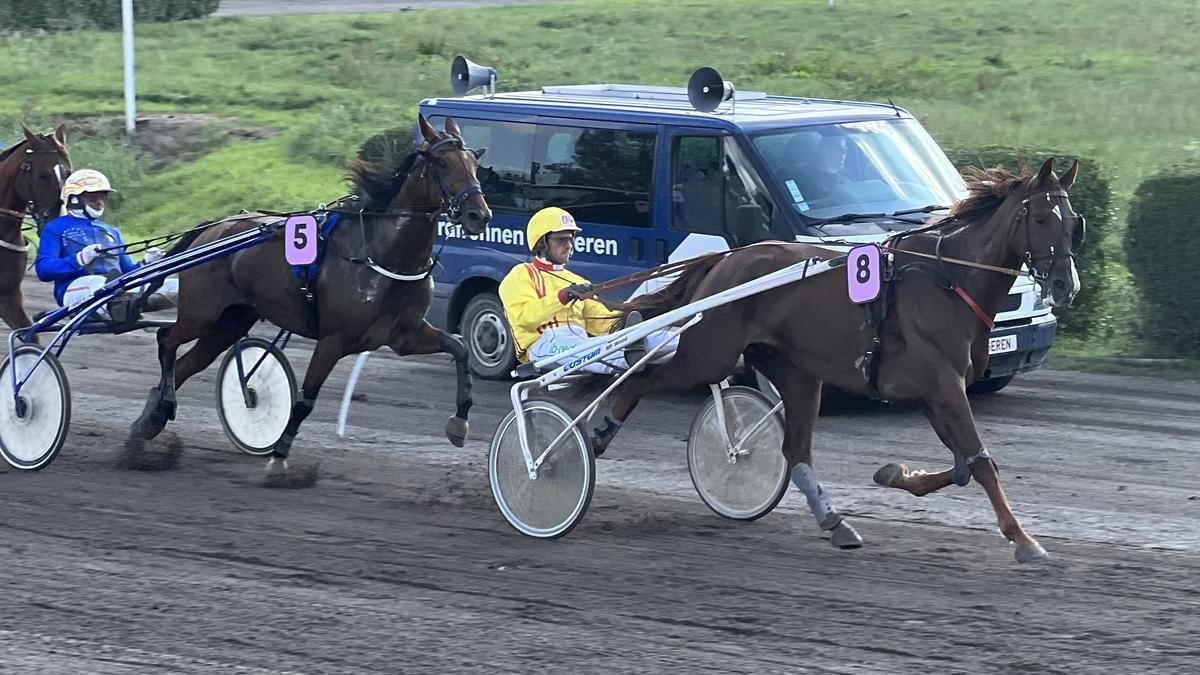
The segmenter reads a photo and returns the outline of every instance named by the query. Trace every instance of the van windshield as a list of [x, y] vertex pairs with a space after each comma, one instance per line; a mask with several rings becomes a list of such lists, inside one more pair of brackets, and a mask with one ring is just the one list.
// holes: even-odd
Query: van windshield
[[936, 205], [950, 206], [965, 195], [965, 186], [957, 171], [925, 130], [913, 119], [883, 120], [797, 127], [760, 133], [752, 137], [752, 144], [771, 174], [768, 179], [797, 218], [801, 233], [819, 236], [866, 235], [905, 230], [914, 226], [911, 215], [902, 220], [881, 219], [830, 223], [817, 226], [820, 220], [848, 213], [892, 213]]

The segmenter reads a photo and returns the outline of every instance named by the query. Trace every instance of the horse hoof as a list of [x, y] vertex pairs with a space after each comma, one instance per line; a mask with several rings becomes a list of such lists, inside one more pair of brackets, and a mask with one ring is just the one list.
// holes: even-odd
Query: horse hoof
[[1035, 542], [1032, 545], [1020, 547], [1015, 551], [1015, 557], [1018, 563], [1032, 563], [1041, 562], [1049, 559], [1049, 555], [1041, 545]]
[[837, 548], [845, 550], [861, 548], [863, 545], [863, 541], [860, 535], [844, 520], [831, 531], [831, 544]]
[[161, 419], [154, 412], [149, 415], [138, 419], [131, 427], [131, 436], [135, 436], [146, 441], [153, 440], [162, 432], [166, 425], [166, 419]]
[[468, 436], [469, 430], [469, 425], [468, 421], [456, 416], [452, 416], [446, 421], [445, 432], [448, 439], [455, 447], [463, 447]]
[[876, 470], [873, 476], [873, 480], [876, 484], [887, 487], [895, 487], [898, 480], [908, 473], [907, 467], [904, 464], [890, 463]]
[[313, 463], [303, 463], [289, 468], [287, 460], [283, 458], [272, 458], [267, 467], [267, 471], [262, 482], [262, 486], [268, 488], [299, 489], [312, 487], [319, 481], [319, 464]]

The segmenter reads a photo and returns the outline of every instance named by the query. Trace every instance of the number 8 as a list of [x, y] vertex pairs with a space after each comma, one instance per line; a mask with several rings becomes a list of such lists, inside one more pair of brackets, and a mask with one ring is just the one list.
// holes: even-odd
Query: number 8
[[857, 258], [856, 264], [857, 266], [856, 278], [859, 283], [867, 283], [871, 278], [870, 265], [871, 261], [868, 255], [862, 255]]

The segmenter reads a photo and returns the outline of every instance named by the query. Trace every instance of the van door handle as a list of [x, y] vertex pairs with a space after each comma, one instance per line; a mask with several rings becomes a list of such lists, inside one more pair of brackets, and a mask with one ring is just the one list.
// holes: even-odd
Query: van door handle
[[630, 244], [629, 259], [636, 261], [640, 261], [644, 259], [644, 240], [640, 238], [633, 238], [629, 240]]
[[656, 241], [656, 252], [657, 260], [660, 264], [664, 264], [668, 262], [667, 242], [660, 239]]

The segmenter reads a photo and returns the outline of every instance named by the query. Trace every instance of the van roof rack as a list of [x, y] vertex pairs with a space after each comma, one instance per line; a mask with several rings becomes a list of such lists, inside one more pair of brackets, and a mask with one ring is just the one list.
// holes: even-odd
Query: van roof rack
[[[688, 103], [688, 94], [686, 88], [625, 84], [589, 84], [585, 85], [565, 85], [545, 86], [541, 88], [542, 93], [562, 96], [579, 97], [598, 97], [614, 99], [651, 100]], [[754, 100], [764, 100], [769, 97], [765, 92], [745, 91], [736, 91], [733, 99], [739, 101]]]

